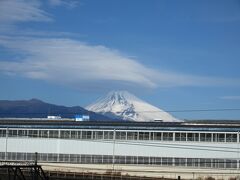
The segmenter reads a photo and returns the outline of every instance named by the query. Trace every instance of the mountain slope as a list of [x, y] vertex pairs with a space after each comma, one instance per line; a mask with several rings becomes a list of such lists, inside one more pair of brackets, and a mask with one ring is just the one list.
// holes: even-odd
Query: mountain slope
[[32, 99], [30, 100], [20, 100], [16, 101], [0, 100], [0, 117], [6, 117], [27, 118], [45, 118], [49, 115], [59, 115], [63, 118], [73, 118], [77, 114], [85, 114], [90, 115], [90, 120], [97, 120], [97, 121], [101, 120], [105, 121], [106, 120], [111, 120], [110, 118], [87, 110], [79, 106], [70, 107], [62, 106], [46, 103], [37, 99]]
[[86, 109], [99, 113], [100, 113], [111, 118], [127, 120], [134, 121], [149, 121], [160, 120], [168, 122], [180, 121], [179, 120], [173, 117], [173, 116], [166, 112], [158, 108], [147, 103], [126, 91], [114, 91], [116, 92], [112, 92], [108, 93], [106, 97], [101, 98], [94, 103], [86, 107]]

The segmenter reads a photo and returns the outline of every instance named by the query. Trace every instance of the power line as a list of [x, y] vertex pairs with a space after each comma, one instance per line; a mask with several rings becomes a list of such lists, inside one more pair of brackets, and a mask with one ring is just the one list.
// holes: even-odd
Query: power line
[[[240, 111], [240, 109], [236, 108], [237, 109], [192, 109], [178, 110], [174, 110], [158, 111], [127, 111], [130, 112], [151, 112], [149, 113], [154, 112], [161, 112], [159, 113], [163, 112], [161, 113], [168, 112], [202, 112], [217, 111]], [[125, 112], [123, 111], [114, 111], [112, 112], [118, 113]]]
[[[229, 147], [221, 147], [211, 146], [195, 145], [189, 144], [191, 145], [181, 144], [165, 143], [159, 142], [161, 143], [156, 143], [150, 142], [150, 143], [135, 141], [136, 142], [131, 141], [121, 140], [116, 140], [116, 146], [117, 144], [132, 145], [150, 147], [161, 147], [179, 149], [186, 149], [204, 151], [222, 152], [233, 153], [239, 153], [239, 148]], [[113, 140], [95, 139], [73, 139], [71, 140], [90, 142], [97, 142], [113, 144]], [[27, 136], [21, 136], [24, 137], [29, 137]], [[41, 137], [38, 138], [42, 139]], [[65, 139], [67, 138], [62, 138]], [[51, 139], [50, 137], [49, 139]], [[57, 137], [56, 139], [58, 139]], [[182, 140], [181, 142], [183, 142]]]
[[[162, 147], [178, 149], [186, 149], [206, 151], [224, 152], [239, 153], [239, 149], [238, 148], [234, 148], [224, 147], [221, 149], [221, 147], [214, 147], [209, 146], [205, 148], [203, 146], [195, 145], [188, 145], [174, 144], [170, 144], [158, 143], [160, 144], [154, 143], [146, 143], [148, 144], [141, 142], [134, 142], [120, 141], [116, 141], [116, 144], [136, 145], [138, 146], [155, 147]], [[96, 140], [91, 140], [92, 143], [93, 142], [98, 142], [109, 143], [113, 143], [112, 141]], [[225, 149], [237, 149], [235, 150], [223, 150]], [[90, 140], [86, 140], [89, 141], [91, 141]], [[80, 141], [79, 139], [78, 141]], [[211, 148], [213, 149], [210, 149]]]
[[[127, 113], [149, 113], [156, 113], [173, 112], [217, 112], [234, 111], [240, 111], [240, 108], [226, 108], [224, 109], [191, 109], [175, 110], [166, 110], [162, 111], [156, 110], [152, 110], [136, 111], [127, 111]], [[48, 112], [0, 112], [0, 114], [49, 114]], [[75, 114], [78, 112], [62, 112], [60, 114]], [[110, 112], [117, 113], [123, 113], [126, 111], [112, 111]], [[50, 114], [58, 114], [60, 113], [58, 112], [53, 112]]]

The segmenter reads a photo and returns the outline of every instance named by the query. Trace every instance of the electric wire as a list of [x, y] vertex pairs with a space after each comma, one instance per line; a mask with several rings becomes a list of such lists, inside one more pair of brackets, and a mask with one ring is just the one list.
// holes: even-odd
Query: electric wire
[[[166, 110], [162, 111], [158, 110], [152, 110], [136, 111], [126, 111], [129, 113], [135, 113], [133, 112], [140, 113], [156, 113], [173, 112], [212, 112], [210, 111], [214, 112], [218, 111], [222, 112], [229, 111], [240, 111], [240, 108], [224, 108], [222, 109], [191, 109], [175, 110]], [[49, 112], [0, 112], [0, 114], [49, 114]], [[75, 114], [75, 112], [63, 112], [63, 113], [59, 113], [61, 114]], [[113, 111], [111, 112], [118, 113], [124, 113], [124, 111]], [[54, 114], [54, 113], [58, 113], [60, 112], [50, 112]]]
[[[235, 153], [239, 153], [239, 149], [238, 148], [228, 147], [220, 147], [212, 146], [194, 145], [188, 145], [167, 143], [163, 143], [160, 141], [162, 143], [153, 143], [139, 142], [139, 140], [136, 142], [131, 141], [115, 140], [116, 145], [119, 144], [136, 146], [151, 147], [160, 147], [178, 149], [184, 149], [202, 151], [207, 151], [218, 152]], [[64, 138], [61, 140], [73, 140], [77, 141], [94, 142], [99, 142], [104, 143], [113, 144], [113, 140], [96, 139], [76, 139]], [[46, 138], [49, 139], [59, 139], [57, 138]], [[30, 136], [23, 136], [21, 137], [26, 137], [28, 138]], [[41, 138], [39, 139], [43, 139], [45, 138]], [[182, 142], [184, 141], [179, 141]]]

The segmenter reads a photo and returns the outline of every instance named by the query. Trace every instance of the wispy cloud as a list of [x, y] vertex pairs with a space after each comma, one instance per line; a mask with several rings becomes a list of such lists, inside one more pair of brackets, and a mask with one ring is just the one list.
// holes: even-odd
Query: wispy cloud
[[220, 97], [220, 99], [227, 100], [240, 100], [240, 96], [224, 96]]
[[79, 5], [79, 1], [73, 0], [49, 0], [50, 5], [55, 6], [67, 6], [65, 7], [72, 9], [70, 8], [74, 8], [78, 6]]
[[[53, 22], [54, 20], [53, 16], [44, 10], [43, 9], [43, 1], [37, 0], [0, 0], [0, 33], [3, 34], [11, 36], [43, 36], [50, 37], [63, 36], [61, 37], [70, 36], [80, 36], [78, 35], [73, 33], [67, 32], [39, 31], [39, 30], [23, 27], [19, 28], [19, 25], [24, 22]], [[80, 4], [79, 1], [73, 0], [49, 0], [49, 4], [53, 6], [64, 6], [71, 9], [76, 7]]]
[[[6, 35], [0, 37], [0, 46], [12, 52], [11, 59], [0, 59], [0, 72], [9, 75], [18, 75], [33, 79], [37, 79], [70, 86], [80, 89], [85, 88], [107, 88], [111, 89], [115, 87], [125, 88], [130, 87], [141, 87], [150, 88], [165, 87], [188, 86], [235, 86], [240, 84], [240, 79], [233, 79], [210, 77], [206, 77], [168, 71], [160, 69], [149, 68], [145, 65], [138, 62], [136, 58], [125, 55], [117, 50], [101, 45], [93, 45], [80, 41], [69, 38], [68, 32], [59, 32], [53, 33], [33, 30], [6, 28], [8, 26], [18, 27], [17, 24], [22, 22], [37, 21], [49, 22], [53, 20], [50, 15], [41, 8], [41, 2], [36, 0], [29, 1], [25, 0], [2, 0], [0, 3], [0, 18], [1, 28], [5, 29], [8, 33], [1, 33]], [[52, 0], [48, 0], [54, 6], [64, 5], [65, 6], [74, 7], [78, 1]]]
[[80, 87], [82, 82], [91, 84], [91, 83], [115, 81], [122, 82], [126, 82], [138, 84], [142, 83], [146, 86], [153, 87], [157, 85], [148, 77], [151, 72], [151, 70], [136, 62], [136, 61], [123, 56], [115, 50], [110, 49], [103, 46], [91, 46], [78, 41], [76, 41], [69, 39], [50, 39], [20, 38], [16, 39], [6, 38], [1, 38], [0, 44], [6, 48], [12, 49], [16, 53], [25, 54], [25, 58], [20, 62], [0, 62], [1, 71], [4, 72], [19, 74], [31, 78], [46, 80], [67, 84], [76, 84]]
[[40, 8], [41, 5], [39, 1], [34, 0], [30, 1], [22, 0], [1, 0], [0, 3], [0, 23], [9, 24], [17, 23], [18, 22], [37, 21], [51, 21], [52, 19], [49, 14]]
[[[8, 29], [8, 31], [6, 32], [2, 32], [2, 35], [6, 35], [10, 37], [29, 37], [48, 38], [60, 38], [58, 37], [65, 38], [65, 37], [72, 38], [84, 38], [88, 36], [77, 33], [66, 32], [60, 31], [42, 31], [44, 30], [39, 31], [34, 29], [26, 28], [24, 29]], [[1, 29], [0, 31], [1, 33]]]
[[150, 88], [163, 87], [186, 86], [213, 86], [234, 85], [240, 80], [235, 80], [220, 78], [203, 77], [153, 69], [146, 66], [114, 49], [99, 45], [90, 45], [83, 42], [65, 38], [25, 38], [27, 37], [20, 38], [0, 37], [0, 46], [9, 49], [19, 56], [20, 55], [25, 57], [19, 61], [14, 61], [10, 60], [6, 61], [0, 61], [0, 70], [2, 73], [20, 75], [28, 78], [37, 79], [73, 86], [80, 89], [85, 87], [104, 87], [111, 88], [111, 86], [119, 85], [127, 87], [132, 86]]

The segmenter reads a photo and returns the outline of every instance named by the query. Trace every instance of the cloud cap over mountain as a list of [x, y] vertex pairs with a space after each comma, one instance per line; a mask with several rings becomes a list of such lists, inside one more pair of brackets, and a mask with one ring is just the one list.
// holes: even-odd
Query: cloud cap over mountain
[[182, 86], [193, 86], [236, 85], [238, 80], [219, 78], [204, 77], [171, 72], [163, 71], [147, 67], [134, 59], [127, 56], [116, 50], [99, 45], [91, 45], [78, 41], [66, 38], [28, 38], [24, 37], [20, 38], [13, 38], [2, 36], [0, 39], [0, 46], [8, 49], [16, 54], [17, 60], [0, 61], [0, 68], [1, 72], [14, 75], [19, 75], [34, 79], [38, 79], [71, 86], [80, 89], [86, 87], [86, 88], [103, 87], [112, 86], [131, 87], [136, 86], [148, 88]]

